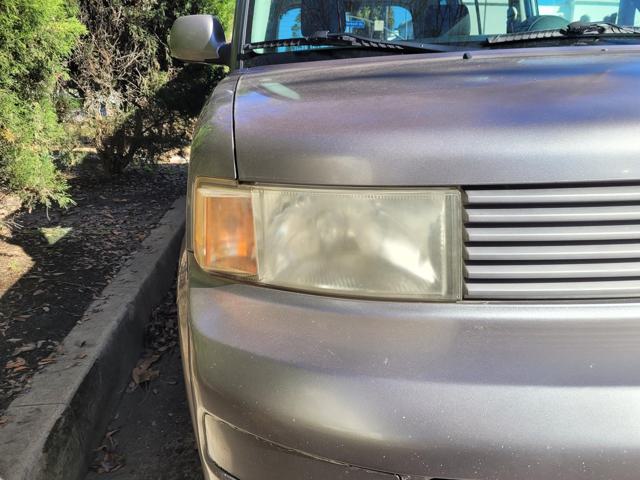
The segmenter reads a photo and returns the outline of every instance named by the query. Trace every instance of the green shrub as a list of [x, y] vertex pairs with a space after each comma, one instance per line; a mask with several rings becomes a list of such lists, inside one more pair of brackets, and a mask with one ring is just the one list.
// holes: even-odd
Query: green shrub
[[56, 112], [55, 97], [57, 87], [66, 76], [65, 59], [71, 52], [84, 27], [74, 16], [75, 9], [64, 0], [0, 0], [0, 188], [9, 189], [17, 193], [28, 206], [41, 202], [48, 206], [53, 201], [63, 206], [69, 202], [66, 183], [55, 168], [52, 153], [62, 142], [64, 135]]
[[[0, 0], [0, 189], [17, 192], [29, 207], [37, 203], [67, 205], [70, 201], [67, 184], [55, 166], [71, 164], [74, 159], [66, 149], [90, 130], [108, 173], [119, 173], [131, 163], [145, 164], [153, 161], [158, 152], [188, 143], [193, 120], [222, 71], [208, 66], [191, 66], [185, 70], [174, 67], [167, 46], [170, 27], [177, 16], [195, 13], [211, 13], [217, 15], [230, 33], [234, 4], [232, 0]], [[69, 122], [63, 129], [61, 118], [69, 121], [72, 116], [65, 113], [81, 111], [84, 122]], [[71, 54], [73, 59], [67, 69], [66, 60]]]
[[38, 202], [49, 206], [53, 200], [63, 207], [69, 203], [66, 183], [54, 165], [51, 152], [54, 143], [61, 140], [64, 134], [51, 101], [45, 97], [38, 101], [27, 102], [11, 91], [0, 89], [0, 169], [3, 179], [3, 186], [18, 194], [28, 207]]
[[226, 37], [228, 42], [231, 38], [235, 6], [235, 1], [225, 0], [204, 0], [201, 8], [203, 13], [209, 13], [217, 16], [225, 28]]
[[97, 145], [104, 169], [111, 174], [121, 173], [128, 165], [148, 166], [154, 164], [161, 154], [186, 147], [190, 142], [195, 120], [213, 86], [221, 77], [222, 69], [215, 69], [198, 65], [186, 65], [185, 67], [172, 72], [169, 80], [158, 85], [141, 106], [119, 116], [103, 119], [97, 122]]

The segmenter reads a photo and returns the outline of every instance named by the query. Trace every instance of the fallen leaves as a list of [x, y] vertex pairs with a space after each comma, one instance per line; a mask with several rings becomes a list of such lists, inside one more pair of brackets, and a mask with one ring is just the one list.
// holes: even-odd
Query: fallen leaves
[[8, 361], [5, 366], [5, 369], [10, 370], [15, 373], [29, 369], [28, 368], [26, 360], [22, 357], [18, 357]]
[[34, 343], [29, 343], [25, 344], [20, 347], [15, 348], [12, 354], [13, 357], [17, 356], [23, 353], [30, 352], [36, 349], [36, 344]]
[[[78, 205], [66, 210], [40, 208], [30, 214], [16, 210], [9, 219], [11, 228], [0, 240], [0, 257], [7, 260], [0, 279], [0, 413], [14, 396], [28, 388], [34, 375], [48, 365], [61, 362], [61, 354], [51, 355], [56, 346], [79, 321], [84, 321], [88, 307], [95, 298], [100, 298], [103, 289], [120, 268], [134, 253], [175, 199], [184, 193], [186, 169], [162, 166], [152, 174], [141, 171], [132, 171], [112, 182], [91, 176], [73, 178], [73, 195]], [[146, 385], [158, 375], [157, 364], [140, 372], [138, 381]], [[70, 361], [86, 362], [86, 354], [82, 353]], [[17, 270], [8, 262], [16, 262]]]
[[177, 347], [178, 330], [177, 323], [177, 312], [174, 296], [170, 296], [167, 300], [153, 311], [147, 329], [147, 349], [131, 373], [131, 381], [127, 389], [128, 394], [133, 392], [140, 386], [151, 382], [160, 376], [160, 371], [156, 368], [152, 368], [161, 358], [165, 353], [172, 350]]
[[29, 386], [31, 379], [31, 370], [26, 359], [18, 356], [18, 357], [8, 360], [5, 365], [6, 375], [0, 393], [10, 396], [21, 391]]
[[56, 354], [57, 353], [53, 352], [51, 354], [46, 357], [39, 360], [38, 362], [38, 366], [45, 366], [57, 362]]
[[[25, 343], [13, 349], [12, 357], [6, 361], [4, 368], [4, 373], [0, 387], [0, 398], [10, 398], [14, 395], [19, 393], [30, 387], [32, 379], [34, 373], [42, 369], [47, 365], [57, 362], [57, 356], [64, 353], [58, 342], [49, 339]], [[6, 344], [18, 344], [22, 342], [22, 338], [8, 338]], [[43, 354], [40, 349], [47, 351], [46, 356], [42, 357]]]
[[117, 452], [118, 443], [114, 436], [120, 429], [115, 429], [106, 433], [105, 438], [101, 446], [94, 450], [99, 453], [92, 467], [98, 473], [112, 473], [117, 471], [124, 466], [124, 457]]
[[149, 355], [139, 360], [136, 366], [132, 371], [132, 380], [127, 389], [128, 392], [133, 392], [136, 388], [142, 384], [152, 381], [160, 375], [160, 371], [156, 369], [151, 369], [152, 365], [160, 359], [160, 355], [156, 354]]

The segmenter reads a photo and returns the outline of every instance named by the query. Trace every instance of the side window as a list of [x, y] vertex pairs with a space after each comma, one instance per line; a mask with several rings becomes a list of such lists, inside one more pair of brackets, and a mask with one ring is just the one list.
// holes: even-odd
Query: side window
[[278, 34], [277, 38], [281, 39], [301, 37], [301, 7], [295, 7], [290, 9], [280, 16], [278, 24]]

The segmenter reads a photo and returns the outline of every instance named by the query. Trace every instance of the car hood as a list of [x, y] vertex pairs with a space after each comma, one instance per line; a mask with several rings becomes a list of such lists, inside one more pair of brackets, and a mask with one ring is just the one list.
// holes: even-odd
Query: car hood
[[235, 102], [235, 135], [238, 176], [241, 180], [274, 183], [341, 185], [452, 185], [640, 180], [640, 48], [625, 46], [606, 49], [587, 47], [525, 49], [474, 53], [471, 59], [463, 59], [461, 54], [433, 54], [315, 62], [251, 69], [239, 79]]

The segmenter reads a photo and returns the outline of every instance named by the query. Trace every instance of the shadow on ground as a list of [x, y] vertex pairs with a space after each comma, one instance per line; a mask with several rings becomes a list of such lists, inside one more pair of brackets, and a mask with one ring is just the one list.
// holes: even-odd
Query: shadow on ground
[[[8, 236], [0, 237], [0, 249], [11, 250], [10, 257], [0, 256], [0, 273], [9, 275], [7, 266], [20, 251], [33, 264], [0, 298], [0, 426], [3, 411], [14, 397], [28, 385], [33, 374], [48, 364], [54, 363], [59, 344], [78, 321], [82, 320], [85, 310], [96, 299], [124, 263], [139, 247], [141, 243], [176, 199], [185, 193], [186, 185], [186, 165], [160, 165], [153, 171], [137, 169], [108, 180], [100, 176], [82, 176], [71, 180], [72, 194], [78, 205], [66, 210], [37, 210], [31, 213], [20, 211], [9, 217], [11, 223], [19, 226]], [[55, 232], [63, 232], [57, 240]]]
[[85, 480], [202, 480], [203, 476], [188, 408], [178, 345], [177, 318], [174, 286], [152, 315], [146, 337], [146, 350], [142, 357], [160, 356], [158, 361], [149, 366], [153, 379], [138, 386], [131, 384], [128, 392], [124, 393], [116, 414], [105, 433], [103, 442], [97, 448], [91, 471]]

